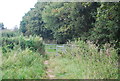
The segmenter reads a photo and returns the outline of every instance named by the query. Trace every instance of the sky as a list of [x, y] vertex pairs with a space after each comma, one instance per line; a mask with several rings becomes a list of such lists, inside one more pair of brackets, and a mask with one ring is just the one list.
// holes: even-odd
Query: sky
[[30, 9], [30, 8], [34, 8], [34, 6], [37, 1], [38, 0], [0, 0], [0, 22], [3, 22], [4, 23], [4, 27], [7, 27], [9, 29], [13, 29], [15, 26], [16, 24], [19, 28], [20, 21], [22, 20], [22, 18], [26, 12], [27, 13]]

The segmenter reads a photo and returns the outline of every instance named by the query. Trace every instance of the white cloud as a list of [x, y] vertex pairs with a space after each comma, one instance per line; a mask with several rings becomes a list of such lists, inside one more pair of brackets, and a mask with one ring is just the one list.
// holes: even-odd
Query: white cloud
[[5, 26], [5, 27], [9, 28], [9, 29], [14, 27], [16, 25], [20, 26], [19, 25], [20, 21], [22, 20], [22, 16], [24, 16], [24, 14], [28, 12], [30, 9], [31, 8], [33, 8], [35, 4], [37, 1], [38, 0], [0, 0], [0, 22], [3, 22]]

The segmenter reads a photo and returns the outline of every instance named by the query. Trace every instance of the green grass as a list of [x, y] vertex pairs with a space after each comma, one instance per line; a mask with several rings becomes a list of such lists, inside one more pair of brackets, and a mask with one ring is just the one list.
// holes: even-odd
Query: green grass
[[57, 48], [57, 49], [56, 51], [56, 46], [62, 46], [64, 44], [59, 44], [47, 45], [45, 44], [46, 53], [47, 52], [54, 52], [58, 51], [58, 52], [62, 50], [64, 48]]
[[[56, 77], [56, 79], [118, 79], [118, 64], [117, 66], [118, 58], [117, 53], [115, 49], [111, 47], [106, 46], [105, 45], [103, 50], [102, 48], [99, 52], [98, 50], [98, 47], [93, 44], [89, 43], [91, 42], [86, 43], [82, 41], [79, 41], [74, 44], [79, 45], [79, 47], [75, 47], [71, 49], [71, 48], [68, 47], [66, 53], [59, 53], [59, 56], [53, 57], [49, 60], [50, 63], [48, 67], [53, 70], [53, 73]], [[107, 50], [109, 49], [109, 51], [107, 54]]]
[[56, 52], [56, 48], [55, 50], [56, 46], [55, 44], [53, 45], [45, 45], [46, 52]]
[[2, 59], [3, 57], [2, 61], [3, 59], [3, 63], [1, 69], [2, 67], [3, 77], [1, 78], [6, 79], [41, 79], [42, 77], [45, 73], [45, 68], [43, 63], [44, 59], [45, 58], [38, 53], [39, 52], [34, 52], [28, 49], [23, 50], [19, 49], [20, 50], [14, 50], [8, 53], [4, 53]]
[[56, 49], [47, 49], [47, 52], [56, 52]]
[[[47, 54], [48, 60], [49, 58], [49, 63], [48, 67], [53, 70], [53, 73], [56, 77], [56, 79], [117, 79], [118, 77], [118, 67], [117, 63], [118, 61], [118, 57], [115, 49], [106, 45], [99, 51], [98, 52], [98, 47], [93, 44], [89, 43], [91, 42], [86, 43], [82, 41], [77, 41], [72, 43], [74, 45], [78, 45], [78, 47], [72, 47], [72, 48], [68, 46], [65, 47], [66, 51], [66, 52], [61, 51], [59, 50], [58, 54], [60, 55], [56, 56], [56, 50], [54, 49], [47, 49], [50, 48], [56, 48], [56, 45], [50, 45], [52, 46], [46, 45], [45, 46], [45, 50]], [[2, 54], [2, 66], [0, 66], [0, 69], [2, 69], [2, 73], [0, 70], [0, 77], [1, 75], [3, 76], [2, 78], [5, 79], [40, 79], [44, 78], [46, 69], [45, 70], [45, 66], [43, 63], [46, 58], [41, 54], [43, 53], [41, 49], [44, 48], [44, 45], [42, 45], [42, 40], [40, 39], [41, 42], [38, 45], [38, 42], [34, 43], [36, 48], [39, 48], [39, 50], [30, 50], [32, 49], [27, 47], [23, 50], [21, 49], [19, 45], [15, 45], [14, 49], [10, 49], [5, 47], [7, 51]], [[31, 37], [31, 39], [38, 41], [39, 40], [38, 36], [35, 40], [34, 37]], [[28, 39], [26, 45], [30, 45], [33, 43], [28, 42]], [[2, 50], [1, 47], [0, 50]], [[34, 49], [34, 47], [32, 48], [33, 49]], [[1, 80], [1, 77], [0, 78]]]
[[26, 37], [22, 35], [17, 35], [19, 34], [11, 31], [2, 31], [2, 37], [0, 39], [0, 45], [2, 45], [2, 47], [0, 47], [0, 52], [2, 52], [2, 57], [0, 55], [0, 58], [2, 58], [2, 64], [0, 67], [0, 79], [30, 79], [42, 79], [45, 74], [45, 67], [43, 63], [45, 59], [44, 51], [44, 47], [43, 42], [41, 37], [36, 36], [32, 36]]

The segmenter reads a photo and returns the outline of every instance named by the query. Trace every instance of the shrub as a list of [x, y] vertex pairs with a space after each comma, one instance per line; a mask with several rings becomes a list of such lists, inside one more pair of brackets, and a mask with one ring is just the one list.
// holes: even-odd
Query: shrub
[[37, 36], [35, 36], [25, 37], [21, 35], [22, 36], [13, 37], [7, 38], [9, 37], [2, 37], [2, 44], [3, 54], [5, 51], [6, 53], [8, 49], [15, 49], [15, 45], [21, 46], [19, 47], [23, 50], [27, 48], [29, 48], [31, 50], [41, 52], [39, 53], [44, 54], [44, 50], [45, 52], [44, 47], [42, 40], [43, 39]]

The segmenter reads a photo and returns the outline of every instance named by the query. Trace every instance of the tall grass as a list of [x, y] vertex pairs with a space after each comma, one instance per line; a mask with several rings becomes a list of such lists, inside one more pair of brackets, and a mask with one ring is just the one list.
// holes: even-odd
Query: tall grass
[[59, 57], [54, 58], [50, 59], [50, 65], [49, 65], [52, 70], [53, 68], [53, 74], [55, 74], [57, 79], [118, 79], [118, 58], [116, 50], [108, 44], [104, 45], [103, 49], [99, 49], [98, 51], [98, 47], [90, 42], [84, 43], [86, 42], [81, 41], [77, 41], [73, 43], [72, 44], [72, 45], [76, 45], [78, 46], [70, 47], [65, 48], [67, 49], [66, 52], [61, 52]]
[[20, 50], [22, 49], [17, 50], [13, 50], [13, 51], [2, 54], [2, 63], [3, 61], [1, 68], [2, 68], [3, 78], [4, 79], [41, 79], [45, 72], [44, 73], [45, 69], [45, 68], [43, 64], [44, 59], [45, 58], [38, 53], [39, 52], [34, 52], [30, 50], [27, 48], [24, 50]]
[[1, 75], [1, 71], [0, 72], [0, 80], [2, 76], [3, 79], [41, 79], [45, 73], [45, 68], [43, 62], [45, 58], [44, 55], [44, 50], [45, 52], [43, 42], [41, 37], [36, 36], [32, 36], [26, 37], [22, 35], [18, 35], [18, 34], [12, 31], [8, 31], [10, 30], [6, 31], [2, 31], [2, 37], [0, 37], [0, 49], [2, 53], [3, 54], [0, 54], [2, 57], [2, 65], [0, 66], [0, 70], [1, 70], [2, 70], [2, 74]]
[[[90, 42], [86, 42], [79, 40], [80, 41], [71, 42], [72, 48], [71, 46], [67, 46], [65, 47], [66, 51], [65, 52], [59, 51], [59, 56], [52, 55], [48, 55], [49, 58], [50, 56], [49, 63], [49, 69], [53, 70], [52, 74], [54, 74], [55, 75], [57, 79], [118, 79], [118, 58], [116, 50], [111, 46], [109, 44], [105, 44], [102, 49], [100, 49], [95, 45]], [[9, 35], [12, 37], [7, 37], [7, 35], [5, 33], [4, 36], [0, 38], [0, 41], [2, 41], [0, 49], [3, 53], [2, 54], [2, 66], [0, 66], [0, 68], [2, 71], [3, 72], [0, 71], [0, 77], [2, 72], [3, 80], [4, 79], [42, 79], [45, 74], [45, 67], [43, 63], [43, 62], [45, 59], [44, 55], [43, 55], [45, 50], [42, 40], [40, 37], [36, 36], [25, 37], [21, 35], [19, 36], [15, 36]], [[49, 49], [48, 52], [54, 52], [54, 55], [56, 50], [53, 50]], [[45, 48], [52, 48], [56, 47], [56, 45], [52, 47], [46, 46]], [[1, 76], [0, 78], [1, 80]]]

